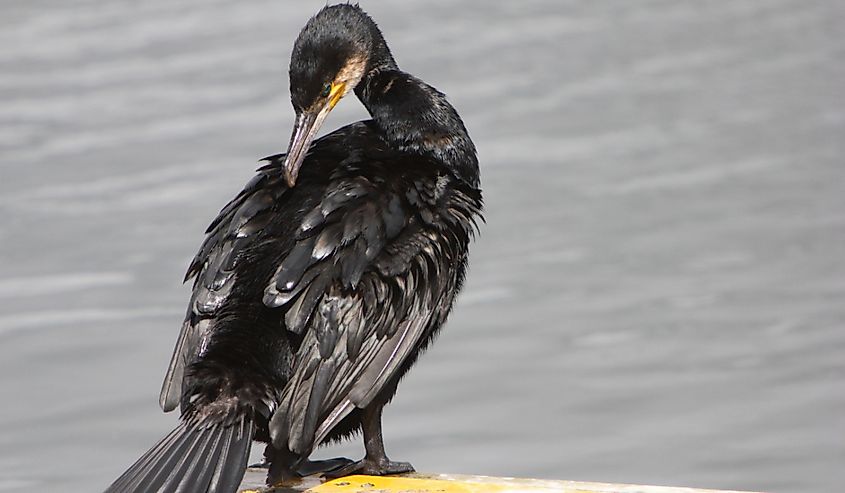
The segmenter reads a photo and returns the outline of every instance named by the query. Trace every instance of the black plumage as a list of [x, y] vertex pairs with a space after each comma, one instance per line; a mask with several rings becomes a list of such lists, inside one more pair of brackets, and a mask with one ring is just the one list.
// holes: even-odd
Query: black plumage
[[[396, 391], [397, 383], [444, 324], [464, 279], [469, 243], [476, 230], [482, 207], [476, 151], [459, 116], [442, 93], [398, 68], [375, 23], [356, 5], [324, 7], [302, 30], [293, 49], [290, 72], [292, 101], [297, 119], [287, 154], [269, 157], [254, 179], [218, 214], [185, 277], [194, 281], [191, 302], [162, 388], [161, 405], [167, 411], [181, 407], [182, 423], [118, 479], [107, 491], [233, 491], [243, 475], [252, 439], [269, 442], [265, 453], [269, 466], [268, 483], [288, 478], [307, 468], [307, 458], [317, 445], [363, 430], [366, 458], [331, 472], [335, 475], [353, 473], [386, 474], [412, 470], [409, 464], [389, 461], [384, 453], [380, 412]], [[313, 139], [324, 117], [345, 94], [354, 90], [373, 118], [343, 127], [319, 139]]]

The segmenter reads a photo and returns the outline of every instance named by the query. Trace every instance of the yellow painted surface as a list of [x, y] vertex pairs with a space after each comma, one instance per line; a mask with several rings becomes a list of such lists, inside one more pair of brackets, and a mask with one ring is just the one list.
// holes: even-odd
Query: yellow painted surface
[[[510, 491], [514, 491], [510, 486], [496, 484], [461, 482], [424, 478], [356, 476], [351, 476], [328, 482], [307, 491], [313, 493], [355, 493], [364, 492], [373, 493], [377, 492], [382, 493], [394, 492], [411, 493], [468, 493], [485, 492], [496, 493]], [[543, 491], [545, 490], [531, 487], [520, 491]]]
[[570, 481], [463, 475], [415, 473], [384, 477], [362, 476], [350, 476], [323, 483], [319, 476], [308, 476], [288, 484], [265, 487], [266, 469], [248, 469], [241, 487], [243, 493], [474, 493], [478, 492], [507, 493], [525, 492], [530, 493], [718, 493], [743, 493], [734, 491], [710, 490], [693, 488]]
[[[548, 480], [449, 475], [430, 475], [413, 474], [409, 475], [381, 477], [365, 476], [350, 476], [311, 487], [306, 493], [478, 493], [486, 492], [493, 493], [514, 493], [519, 492], [536, 493], [540, 492], [573, 493], [718, 493], [714, 490], [706, 490], [691, 488], [600, 483]], [[721, 493], [740, 493], [722, 491]]]

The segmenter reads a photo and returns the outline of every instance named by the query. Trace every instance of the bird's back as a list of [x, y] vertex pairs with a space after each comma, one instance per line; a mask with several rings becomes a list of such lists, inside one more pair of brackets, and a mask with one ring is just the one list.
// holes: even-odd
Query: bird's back
[[[290, 449], [304, 454], [329, 433], [353, 408], [366, 406], [388, 382], [402, 372], [402, 363], [432, 336], [445, 317], [462, 282], [468, 244], [481, 208], [480, 193], [456, 179], [429, 159], [391, 150], [370, 122], [359, 122], [331, 133], [314, 143], [296, 187], [289, 189], [282, 178], [283, 154], [267, 158], [267, 163], [241, 193], [224, 208], [208, 229], [208, 235], [187, 273], [195, 282], [185, 326], [161, 395], [165, 409], [173, 408], [180, 399], [187, 407], [197, 368], [211, 368], [230, 373], [232, 382], [259, 381], [271, 411], [279, 403], [273, 427]], [[247, 364], [230, 365], [235, 353]], [[184, 383], [185, 368], [194, 368]]]

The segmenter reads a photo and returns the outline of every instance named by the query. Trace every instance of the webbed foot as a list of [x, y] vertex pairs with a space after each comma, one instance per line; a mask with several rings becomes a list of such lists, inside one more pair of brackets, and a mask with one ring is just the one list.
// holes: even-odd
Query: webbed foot
[[396, 462], [385, 459], [383, 460], [371, 460], [366, 458], [359, 461], [351, 463], [341, 468], [324, 473], [324, 477], [328, 479], [335, 479], [346, 476], [355, 474], [359, 474], [379, 476], [414, 472], [413, 466], [407, 462]]
[[280, 461], [274, 465], [271, 463], [265, 467], [266, 460], [256, 466], [269, 468], [266, 482], [268, 486], [292, 484], [299, 482], [304, 477], [315, 475], [326, 475], [355, 463], [347, 458], [340, 457], [331, 459], [313, 461], [309, 460], [302, 461], [295, 469], [282, 465], [284, 463]]
[[310, 459], [305, 461], [296, 468], [296, 473], [302, 477], [318, 474], [326, 475], [354, 464], [356, 463], [350, 459], [343, 457], [329, 459], [312, 461]]

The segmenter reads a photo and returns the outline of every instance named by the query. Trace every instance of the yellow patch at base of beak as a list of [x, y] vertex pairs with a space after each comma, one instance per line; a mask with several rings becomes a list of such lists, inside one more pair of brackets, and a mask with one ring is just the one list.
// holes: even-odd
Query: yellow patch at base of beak
[[333, 109], [336, 104], [338, 103], [345, 93], [346, 83], [342, 82], [336, 82], [331, 84], [331, 91], [329, 95], [329, 108]]

